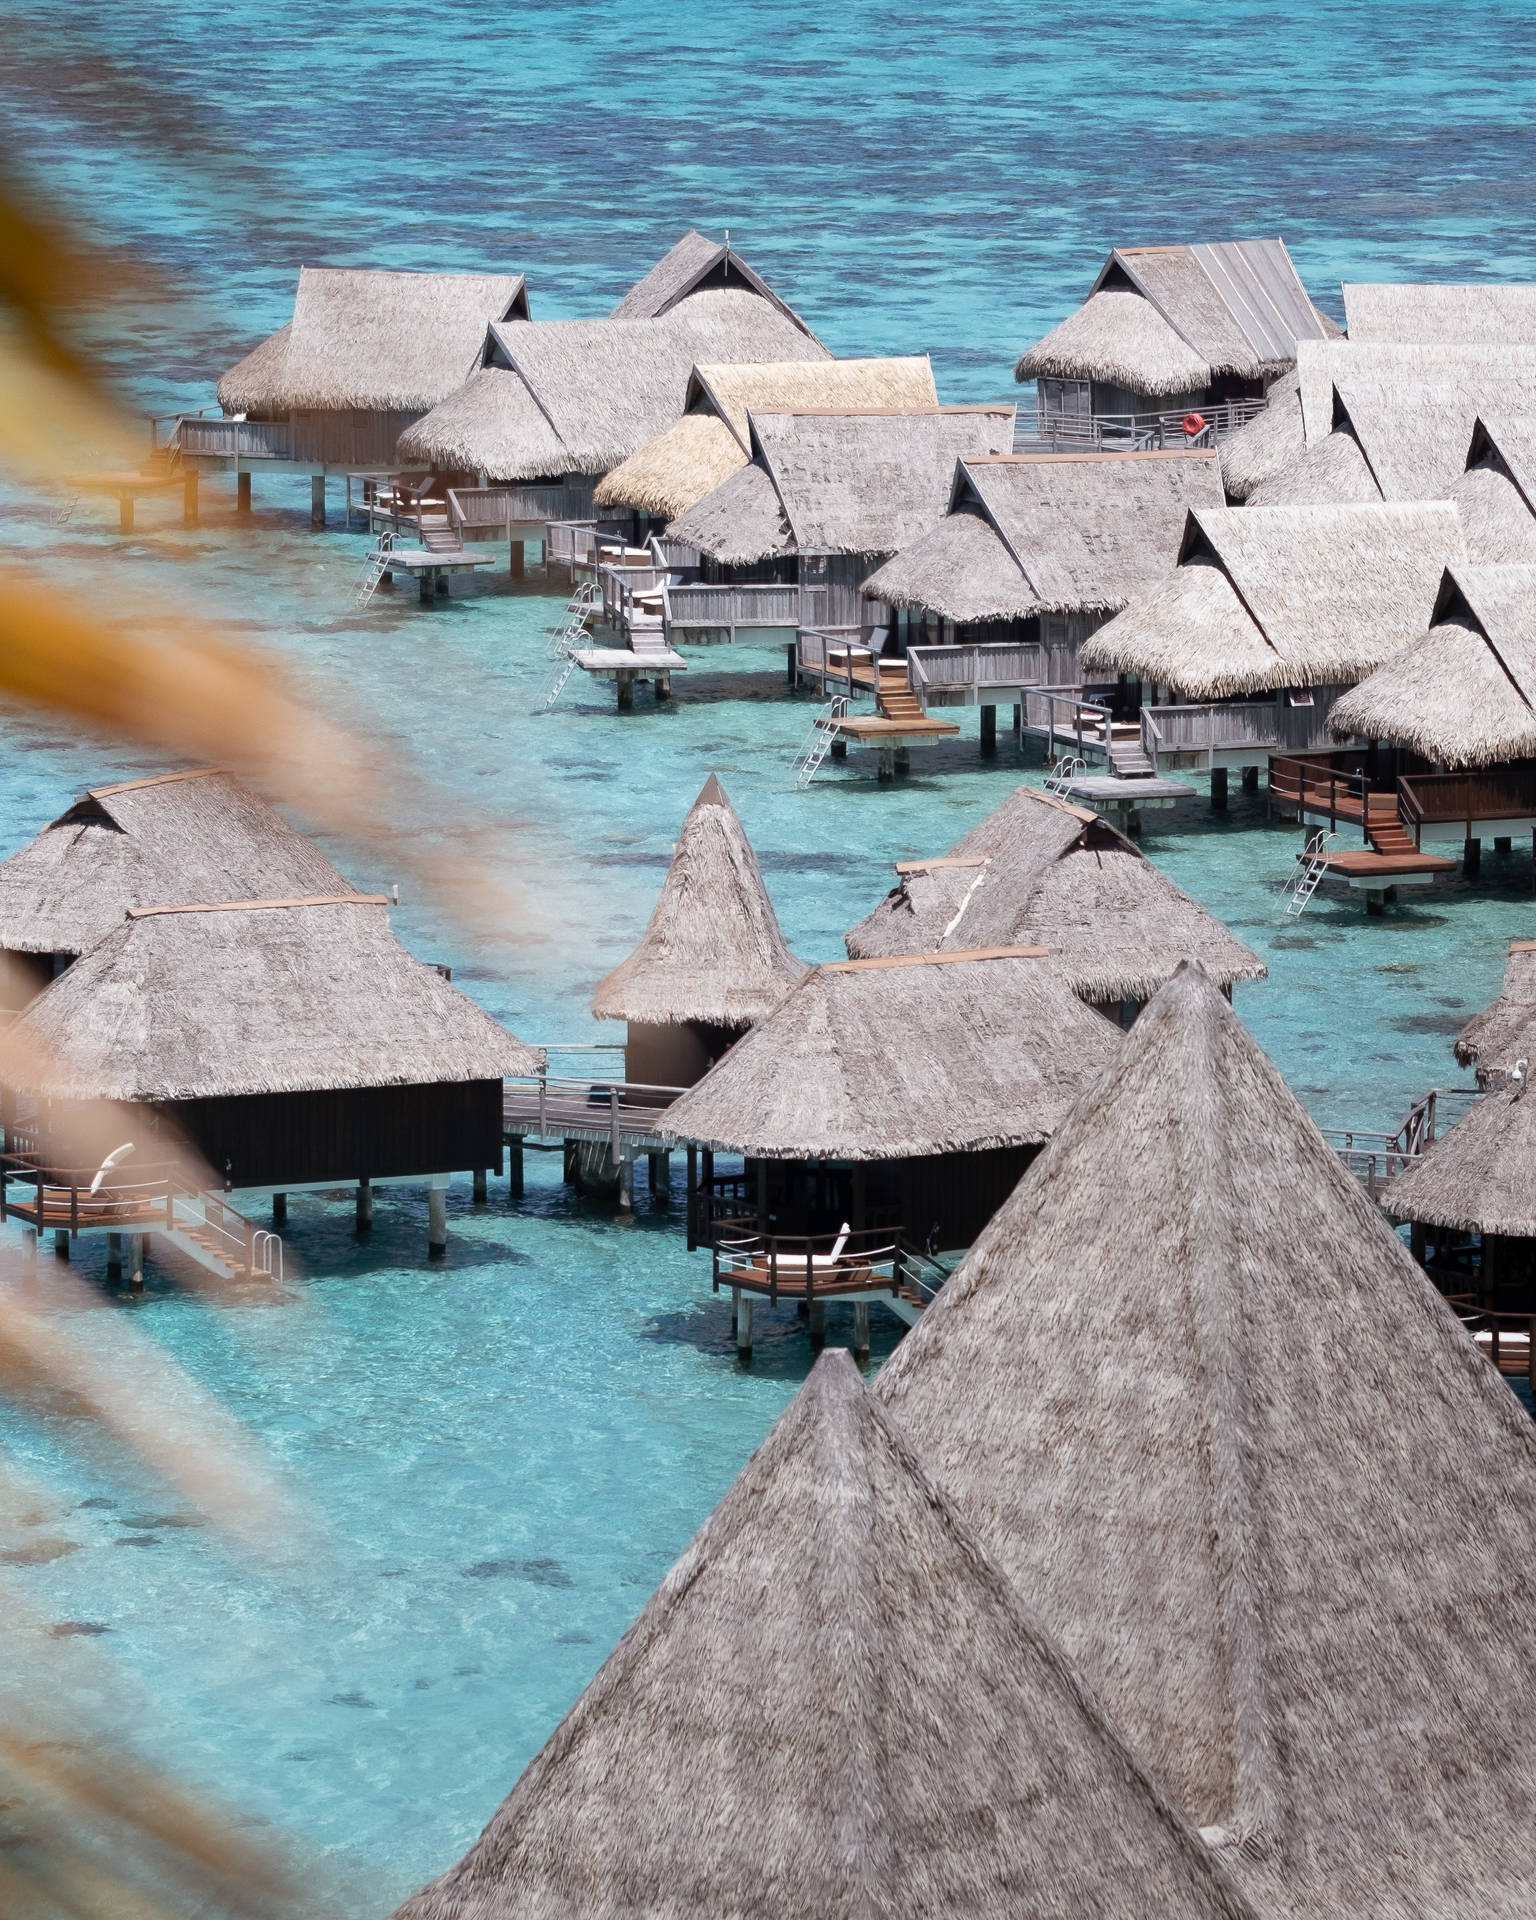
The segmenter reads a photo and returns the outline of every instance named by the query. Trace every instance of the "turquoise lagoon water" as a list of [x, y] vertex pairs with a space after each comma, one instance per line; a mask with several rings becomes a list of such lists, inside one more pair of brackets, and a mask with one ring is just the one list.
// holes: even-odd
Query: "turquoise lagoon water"
[[[1532, 9], [1303, 4], [1283, 20], [1259, 6], [1127, 4], [1100, 10], [719, 5], [412, 9], [344, 4], [75, 10], [114, 63], [198, 96], [210, 158], [180, 163], [122, 139], [87, 75], [8, 73], [12, 119], [45, 182], [169, 270], [185, 304], [137, 311], [111, 340], [115, 361], [146, 406], [204, 403], [209, 376], [285, 315], [299, 261], [527, 268], [540, 314], [601, 310], [689, 222], [731, 231], [836, 350], [932, 350], [947, 398], [1007, 393], [1013, 355], [1076, 301], [1113, 240], [1280, 230], [1325, 300], [1341, 275], [1536, 276], [1529, 194]], [[157, 1269], [141, 1302], [112, 1300], [87, 1248], [88, 1305], [61, 1309], [108, 1363], [133, 1374], [123, 1329], [145, 1331], [245, 1422], [291, 1492], [299, 1518], [277, 1565], [250, 1566], [60, 1421], [7, 1414], [0, 1439], [38, 1485], [34, 1522], [0, 1516], [0, 1552], [43, 1533], [75, 1548], [49, 1563], [11, 1567], [62, 1680], [160, 1762], [357, 1867], [359, 1912], [377, 1910], [459, 1855], [803, 1378], [807, 1348], [791, 1315], [774, 1322], [745, 1372], [676, 1215], [642, 1203], [632, 1223], [567, 1192], [550, 1157], [531, 1156], [525, 1199], [451, 1197], [449, 1260], [429, 1268], [421, 1198], [387, 1194], [365, 1248], [344, 1205], [296, 1197], [285, 1238], [301, 1277], [283, 1298], [210, 1305]], [[395, 921], [405, 939], [529, 1039], [595, 1040], [586, 998], [643, 927], [683, 811], [713, 769], [744, 815], [792, 944], [823, 960], [889, 885], [891, 860], [944, 847], [1038, 768], [1005, 741], [983, 762], [970, 713], [961, 739], [915, 756], [912, 778], [882, 789], [857, 755], [800, 795], [788, 775], [812, 702], [787, 696], [778, 647], [700, 650], [670, 709], [615, 713], [611, 691], [576, 683], [542, 714], [543, 635], [560, 603], [540, 586], [481, 580], [446, 606], [349, 607], [362, 536], [307, 530], [304, 482], [258, 482], [255, 520], [237, 526], [219, 482], [207, 485], [199, 530], [152, 504], [125, 540], [88, 504], [61, 528], [34, 501], [0, 497], [4, 541], [64, 579], [86, 558], [109, 560], [128, 600], [151, 589], [197, 598], [279, 655], [323, 703], [425, 771], [446, 803], [411, 829], [428, 853], [464, 814], [494, 820], [527, 894], [516, 938], [491, 940], [407, 884]], [[1241, 1012], [1320, 1121], [1386, 1128], [1424, 1086], [1458, 1081], [1449, 1038], [1497, 989], [1505, 941], [1536, 923], [1528, 862], [1487, 860], [1482, 879], [1368, 921], [1352, 899], [1319, 897], [1298, 927], [1280, 920], [1276, 895], [1297, 841], [1240, 793], [1223, 819], [1198, 799], [1147, 822], [1150, 854], [1269, 961], [1270, 979], [1239, 994]], [[75, 791], [157, 763], [32, 716], [0, 713], [0, 855], [25, 842]], [[331, 854], [363, 886], [397, 879], [386, 854], [335, 844]], [[49, 1639], [44, 1628], [69, 1622], [108, 1630]]]

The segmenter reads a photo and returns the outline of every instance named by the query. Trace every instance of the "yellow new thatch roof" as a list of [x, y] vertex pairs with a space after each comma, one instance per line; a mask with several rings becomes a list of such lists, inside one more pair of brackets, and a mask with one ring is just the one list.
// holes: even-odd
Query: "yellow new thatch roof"
[[927, 356], [897, 358], [787, 361], [758, 364], [712, 364], [695, 368], [689, 382], [688, 411], [606, 476], [594, 495], [598, 507], [629, 506], [668, 519], [676, 517], [726, 480], [750, 458], [749, 414], [807, 407], [931, 409], [937, 405], [937, 393]]

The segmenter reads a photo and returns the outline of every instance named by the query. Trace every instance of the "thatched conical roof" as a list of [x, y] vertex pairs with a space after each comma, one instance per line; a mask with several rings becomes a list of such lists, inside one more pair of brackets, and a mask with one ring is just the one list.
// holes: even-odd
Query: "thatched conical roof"
[[490, 328], [477, 369], [464, 375], [464, 383], [401, 436], [400, 459], [450, 470], [482, 471], [495, 480], [517, 480], [572, 473], [605, 474], [683, 414], [691, 371], [697, 364], [831, 357], [777, 302], [732, 283], [731, 287], [694, 293], [655, 318], [613, 318], [523, 323]]
[[900, 883], [874, 911], [845, 936], [850, 958], [987, 946], [1043, 944], [1074, 992], [1092, 1003], [1149, 998], [1187, 956], [1196, 955], [1220, 985], [1266, 977], [1265, 963], [1171, 880], [1128, 838], [1093, 812], [1075, 808], [1036, 787], [1022, 786], [930, 867], [906, 861]]
[[1511, 284], [1344, 283], [1342, 288], [1348, 337], [1356, 343], [1453, 344], [1536, 344], [1536, 286]]
[[809, 970], [787, 947], [743, 824], [714, 773], [710, 775], [683, 824], [662, 889], [641, 942], [596, 988], [590, 1007], [596, 1017], [669, 1025], [693, 1022], [730, 1028], [744, 1028], [776, 1007]]
[[698, 367], [691, 376], [687, 398], [689, 411], [604, 477], [593, 495], [597, 506], [630, 506], [671, 520], [726, 480], [750, 459], [749, 413], [808, 407], [840, 407], [932, 410], [939, 402], [927, 356], [904, 358], [839, 360], [826, 359]]
[[1447, 503], [1373, 504], [1192, 510], [1178, 569], [1096, 632], [1082, 648], [1081, 663], [1089, 675], [1126, 673], [1202, 700], [1290, 687], [1351, 683], [1423, 636], [1446, 565], [1466, 561], [1455, 509]]
[[1334, 390], [1338, 384], [1366, 380], [1390, 387], [1392, 383], [1463, 381], [1495, 389], [1511, 379], [1529, 381], [1536, 370], [1536, 343], [1506, 342], [1450, 342], [1408, 343], [1330, 338], [1301, 342], [1296, 353], [1304, 437], [1309, 446], [1330, 434], [1334, 423]]
[[221, 378], [217, 392], [225, 412], [283, 413], [294, 408], [424, 412], [460, 386], [476, 363], [489, 323], [528, 317], [528, 303], [524, 275], [429, 273], [303, 267], [300, 272], [292, 321], [250, 352]]
[[1403, 746], [1452, 770], [1536, 757], [1536, 565], [1455, 567], [1447, 569], [1429, 632], [1423, 641], [1394, 657], [1343, 696], [1328, 713], [1328, 728], [1339, 739], [1358, 737]]
[[819, 966], [665, 1112], [663, 1134], [760, 1159], [878, 1161], [1037, 1144], [1051, 1135], [1080, 1092], [1106, 1068], [1119, 1043], [1119, 1029], [1075, 996], [1038, 946], [858, 960]]
[[[865, 581], [865, 596], [967, 622], [1047, 611], [1115, 611], [1168, 572], [1177, 557], [1189, 510], [1196, 506], [1220, 507], [1224, 500], [1217, 457], [1206, 449], [1117, 454], [1024, 454], [962, 460], [955, 477], [949, 514]], [[993, 533], [992, 551], [985, 549], [975, 531], [980, 517]]]
[[1283, 1916], [1517, 1920], [1536, 1905], [1536, 1760], [1528, 1736], [1525, 1681], [1536, 1646], [1536, 1430], [1202, 970], [1189, 962], [1132, 1027], [1114, 1067], [1082, 1100], [881, 1375], [876, 1390], [1154, 1770], [1196, 1822], [1238, 1842], [1226, 1856], [1264, 1910]]
[[443, 977], [403, 949], [390, 928], [383, 897], [345, 895], [221, 904], [139, 907], [33, 1000], [14, 1025], [23, 1059], [46, 1063], [46, 1084], [15, 1088], [60, 1098], [134, 1103], [210, 1099], [272, 1093], [489, 1080], [539, 1071], [544, 1054], [515, 1038]]
[[1211, 244], [1118, 248], [1106, 260], [1087, 303], [1023, 355], [1014, 370], [1019, 381], [1045, 377], [1089, 380], [1114, 385], [1153, 399], [1203, 391], [1217, 375], [1265, 376], [1285, 370], [1294, 360], [1298, 340], [1323, 338], [1338, 330], [1312, 305], [1280, 239], [1275, 239]]
[[957, 460], [1011, 451], [1015, 412], [1011, 406], [964, 406], [902, 411], [831, 409], [751, 414], [753, 461], [674, 520], [669, 535], [728, 564], [747, 564], [772, 555], [800, 550], [850, 554], [889, 554], [914, 541], [942, 518], [951, 499]]
[[[1525, 1055], [1517, 1082], [1503, 1077], [1386, 1189], [1385, 1203], [1396, 1218], [1489, 1235], [1536, 1238], [1536, 1189], [1531, 1178], [1536, 1161], [1536, 1101], [1528, 1097], [1529, 1074], [1536, 1055]], [[1529, 1027], [1524, 1036], [1529, 1043], [1534, 1034]]]
[[1522, 1057], [1536, 1061], [1536, 941], [1511, 942], [1499, 996], [1462, 1028], [1454, 1046], [1457, 1060], [1463, 1066], [1475, 1064], [1479, 1081], [1502, 1079]]
[[78, 954], [121, 923], [128, 908], [170, 900], [228, 900], [351, 891], [347, 882], [314, 844], [291, 828], [271, 806], [220, 769], [199, 769], [105, 786], [85, 793], [30, 843], [0, 865], [0, 949], [17, 952]]
[[845, 1351], [822, 1355], [809, 1380], [462, 1861], [402, 1906], [394, 1920], [720, 1920], [867, 1920], [876, 1914], [971, 1920], [1251, 1920], [1251, 1911], [933, 1485], [900, 1430], [873, 1402]]

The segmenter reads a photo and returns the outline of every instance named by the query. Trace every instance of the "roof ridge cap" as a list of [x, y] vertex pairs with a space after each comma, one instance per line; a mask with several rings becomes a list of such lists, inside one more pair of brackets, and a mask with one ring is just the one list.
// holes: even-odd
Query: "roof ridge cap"
[[130, 921], [175, 914], [287, 909], [337, 905], [389, 906], [392, 902], [388, 896], [351, 893], [343, 894], [284, 897], [218, 902], [198, 902], [133, 906], [126, 909], [125, 918]]

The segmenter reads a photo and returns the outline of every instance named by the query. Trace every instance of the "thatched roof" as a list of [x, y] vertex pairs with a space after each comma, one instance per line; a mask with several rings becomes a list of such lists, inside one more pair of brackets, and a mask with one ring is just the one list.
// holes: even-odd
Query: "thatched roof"
[[1261, 413], [1221, 441], [1219, 449], [1223, 478], [1229, 498], [1243, 502], [1260, 486], [1282, 471], [1305, 447], [1298, 374], [1293, 370], [1270, 384], [1266, 391], [1266, 405]]
[[1105, 1068], [1118, 1045], [1119, 1030], [1077, 998], [1037, 948], [995, 950], [842, 962], [818, 967], [667, 1110], [661, 1130], [668, 1137], [762, 1158], [875, 1161], [1039, 1143], [1059, 1124], [1079, 1092]]
[[1341, 698], [1328, 713], [1329, 730], [1338, 738], [1361, 737], [1403, 746], [1450, 769], [1487, 766], [1518, 759], [1536, 758], [1536, 565], [1462, 566], [1447, 569], [1427, 637], [1387, 662]]
[[1179, 335], [1154, 304], [1135, 291], [1108, 290], [1096, 293], [1022, 355], [1016, 365], [1015, 376], [1020, 382], [1045, 377], [1095, 380], [1127, 389], [1152, 399], [1203, 390], [1213, 378], [1208, 361]]
[[798, 1395], [462, 1861], [401, 1907], [394, 1920], [721, 1920], [868, 1920], [873, 1914], [945, 1916], [949, 1920], [1250, 1920], [1251, 1911], [933, 1484], [903, 1434], [873, 1401], [845, 1350], [824, 1352]]
[[1332, 339], [1299, 343], [1297, 365], [1305, 440], [1310, 444], [1327, 436], [1335, 425], [1334, 391], [1337, 386], [1365, 380], [1389, 387], [1394, 383], [1460, 383], [1494, 394], [1509, 382], [1530, 382], [1536, 374], [1536, 344], [1407, 344]]
[[303, 267], [300, 272], [292, 320], [223, 375], [216, 391], [226, 412], [282, 413], [296, 408], [424, 412], [459, 387], [476, 363], [489, 323], [527, 317], [528, 303], [523, 275], [428, 273]]
[[763, 364], [698, 367], [690, 377], [687, 404], [690, 410], [603, 478], [594, 496], [597, 506], [630, 506], [668, 519], [676, 517], [723, 482], [750, 459], [749, 413], [808, 407], [931, 409], [939, 404], [927, 356], [885, 359], [789, 361]]
[[727, 564], [745, 564], [783, 552], [890, 553], [910, 543], [942, 517], [951, 497], [957, 459], [1012, 450], [1013, 407], [973, 406], [897, 412], [888, 410], [813, 410], [751, 415], [753, 462], [672, 522], [668, 534]]
[[383, 898], [347, 892], [338, 895], [229, 903], [139, 907], [33, 1000], [15, 1024], [22, 1057], [47, 1061], [47, 1085], [16, 1089], [64, 1098], [134, 1103], [173, 1101], [325, 1089], [459, 1082], [538, 1072], [544, 1055], [511, 1035], [429, 965], [412, 958], [391, 932]]
[[0, 865], [0, 951], [79, 954], [120, 924], [128, 908], [184, 898], [214, 901], [350, 891], [348, 883], [326, 858], [264, 801], [220, 769], [199, 769], [100, 787], [81, 796], [29, 844]]
[[1264, 962], [1156, 867], [1133, 842], [1100, 817], [1034, 787], [1022, 786], [930, 867], [904, 861], [899, 884], [878, 908], [845, 936], [850, 957], [1040, 943], [1076, 994], [1093, 1003], [1149, 998], [1187, 956], [1197, 955], [1220, 985], [1267, 976]]
[[1104, 265], [1087, 303], [1022, 356], [1015, 369], [1018, 380], [1053, 377], [1099, 381], [1153, 398], [1199, 392], [1221, 373], [1255, 377], [1281, 372], [1293, 362], [1297, 340], [1326, 338], [1331, 326], [1311, 304], [1280, 239], [1207, 245], [1115, 249]]
[[400, 459], [449, 470], [483, 471], [493, 479], [517, 480], [569, 473], [606, 473], [682, 415], [691, 373], [697, 364], [815, 358], [826, 352], [775, 302], [735, 287], [695, 293], [657, 318], [531, 322], [491, 328], [481, 364], [454, 393], [408, 429], [400, 441]]
[[1500, 1078], [1464, 1116], [1386, 1189], [1385, 1204], [1396, 1218], [1485, 1235], [1527, 1238], [1536, 1236], [1536, 1195], [1530, 1172], [1536, 1161], [1536, 1100], [1529, 1099], [1527, 1073], [1536, 1054], [1527, 1054], [1518, 1082]]
[[1456, 1059], [1463, 1066], [1475, 1064], [1479, 1080], [1495, 1080], [1507, 1075], [1521, 1058], [1536, 1062], [1536, 941], [1511, 942], [1500, 995], [1462, 1029], [1455, 1044]]
[[1261, 507], [1192, 511], [1178, 570], [1092, 635], [1081, 652], [1087, 673], [1136, 674], [1146, 683], [1173, 687], [1196, 699], [1219, 699], [1231, 694], [1354, 682], [1424, 635], [1445, 567], [1466, 559], [1454, 508], [1444, 503]]
[[1354, 342], [1413, 344], [1536, 344], [1536, 286], [1503, 284], [1454, 285], [1397, 283], [1343, 283], [1347, 335]]
[[1081, 1101], [882, 1373], [876, 1388], [963, 1512], [1080, 1666], [1120, 1726], [1196, 1823], [1233, 1841], [1221, 1854], [1264, 1910], [1280, 1916], [1435, 1916], [1435, 1920], [1524, 1920], [1536, 1899], [1536, 1759], [1527, 1733], [1526, 1681], [1536, 1643], [1536, 1429], [1207, 977], [1188, 963], [1141, 1014], [1112, 1069]]
[[[1164, 575], [1174, 563], [1191, 506], [1221, 507], [1224, 498], [1217, 456], [1204, 449], [1144, 453], [1017, 455], [963, 461], [955, 477], [950, 514], [865, 581], [864, 594], [891, 604], [928, 609], [959, 622], [1007, 618], [1043, 611], [1115, 611]], [[991, 551], [974, 530], [978, 515], [993, 531]]]
[[773, 305], [800, 333], [815, 342], [809, 328], [729, 244], [711, 239], [691, 229], [632, 287], [608, 317], [623, 320], [660, 318], [702, 291], [744, 291]]
[[1249, 494], [1251, 505], [1298, 504], [1372, 500], [1432, 500], [1449, 498], [1466, 468], [1474, 426], [1484, 410], [1531, 405], [1533, 368], [1498, 373], [1455, 367], [1420, 374], [1353, 374], [1336, 379], [1333, 391], [1333, 431], [1313, 441], [1281, 472]]
[[1471, 465], [1451, 489], [1449, 497], [1457, 509], [1469, 558], [1479, 564], [1536, 564], [1536, 515], [1522, 492], [1499, 463], [1490, 461]]
[[711, 773], [683, 824], [662, 889], [641, 942], [597, 987], [590, 1006], [594, 1016], [668, 1025], [693, 1022], [730, 1028], [745, 1027], [774, 1009], [809, 970], [785, 942], [744, 827], [716, 776]]

